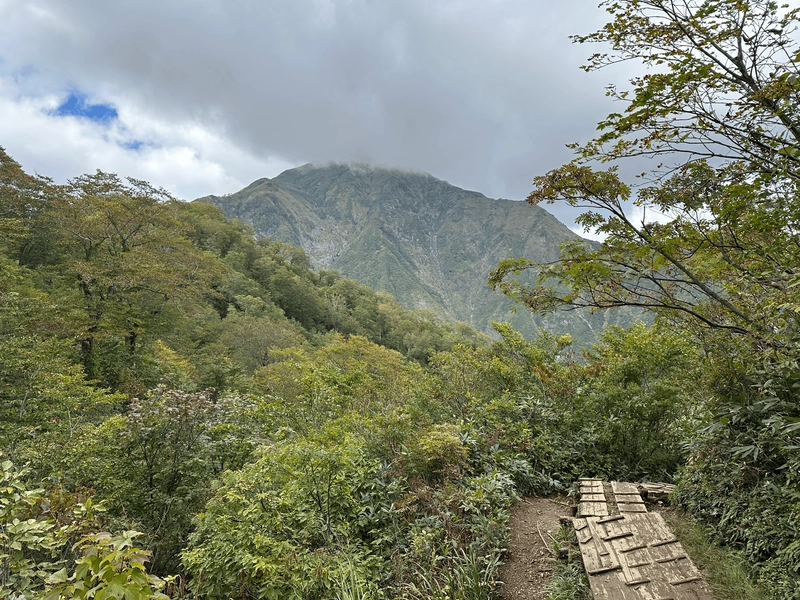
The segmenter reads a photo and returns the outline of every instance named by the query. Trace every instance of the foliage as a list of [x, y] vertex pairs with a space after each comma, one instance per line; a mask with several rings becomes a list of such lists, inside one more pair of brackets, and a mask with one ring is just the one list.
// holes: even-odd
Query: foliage
[[721, 600], [764, 600], [768, 597], [766, 593], [754, 585], [748, 576], [748, 563], [739, 552], [718, 546], [712, 542], [709, 529], [687, 514], [676, 511], [664, 512], [665, 520], [674, 531], [691, 558], [704, 571], [715, 597]]
[[[363, 546], [369, 521], [361, 516], [361, 495], [367, 492], [369, 481], [378, 475], [380, 466], [366, 459], [356, 440], [346, 439], [339, 443], [328, 440], [309, 441], [292, 440], [264, 449], [262, 458], [242, 471], [225, 476], [219, 489], [197, 521], [197, 528], [183, 557], [184, 563], [194, 577], [191, 586], [194, 592], [211, 596], [236, 595], [249, 598], [324, 598], [340, 579], [349, 575], [350, 553], [355, 551], [362, 561], [366, 558]], [[382, 502], [390, 506], [390, 497]]]
[[428, 482], [451, 479], [458, 479], [462, 476], [462, 472], [468, 465], [469, 449], [464, 444], [461, 438], [458, 426], [451, 424], [436, 424], [422, 431], [418, 439], [409, 450], [407, 459], [409, 471], [420, 475]]
[[[795, 532], [785, 519], [794, 517], [798, 483], [800, 414], [796, 402], [797, 361], [798, 251], [797, 237], [800, 128], [798, 110], [799, 9], [767, 0], [692, 0], [681, 3], [652, 0], [629, 0], [604, 3], [613, 20], [600, 30], [575, 41], [604, 43], [610, 51], [591, 56], [587, 71], [622, 61], [641, 62], [647, 72], [631, 79], [629, 89], [608, 88], [608, 93], [625, 107], [600, 122], [598, 138], [573, 146], [578, 156], [573, 162], [536, 178], [529, 203], [562, 201], [585, 210], [578, 222], [605, 237], [601, 245], [566, 244], [558, 261], [542, 266], [523, 259], [502, 262], [491, 276], [490, 284], [535, 309], [641, 307], [654, 311], [662, 324], [674, 327], [702, 347], [705, 380], [711, 393], [704, 400], [715, 420], [693, 447], [692, 461], [682, 479], [681, 502], [710, 521], [723, 541], [741, 547], [763, 567], [761, 574], [777, 598], [793, 598], [800, 564], [793, 545]], [[635, 187], [622, 181], [615, 160], [644, 156], [662, 159]], [[530, 287], [518, 276], [529, 268], [536, 271], [536, 283]], [[615, 434], [612, 426], [601, 435]]]
[[5, 597], [12, 593], [22, 594], [24, 598], [35, 591], [38, 586], [36, 581], [42, 574], [55, 569], [56, 550], [59, 544], [58, 535], [65, 533], [54, 529], [54, 524], [44, 519], [36, 519], [36, 508], [43, 496], [43, 489], [28, 489], [23, 480], [24, 472], [17, 469], [11, 461], [2, 460], [2, 478], [0, 490], [0, 596]]
[[[631, 91], [610, 90], [610, 95], [627, 104], [624, 114], [613, 114], [600, 124], [601, 136], [577, 149], [579, 159], [536, 179], [530, 203], [561, 201], [589, 209], [579, 218], [584, 226], [607, 236], [598, 248], [573, 243], [565, 247], [560, 262], [539, 268], [537, 288], [529, 289], [506, 277], [534, 265], [524, 261], [502, 263], [491, 279], [494, 286], [520, 298], [533, 308], [545, 310], [564, 305], [597, 307], [640, 306], [653, 309], [668, 318], [744, 336], [760, 348], [785, 348], [793, 327], [792, 306], [796, 303], [793, 266], [798, 258], [795, 241], [797, 161], [793, 148], [800, 140], [796, 119], [797, 43], [793, 36], [798, 13], [769, 1], [743, 3], [732, 0], [678, 4], [658, 1], [615, 2], [606, 4], [614, 20], [595, 34], [575, 38], [581, 42], [603, 42], [611, 45], [612, 54], [595, 54], [590, 60], [589, 71], [621, 60], [637, 60], [653, 70], [631, 80]], [[595, 172], [591, 163], [641, 155], [686, 157], [682, 166], [661, 165], [651, 173], [652, 185], [642, 187], [634, 197], [631, 188], [620, 180], [615, 167]], [[642, 216], [639, 221], [629, 216], [625, 207], [632, 197]], [[562, 283], [561, 289], [547, 285], [553, 277]]]
[[48, 577], [48, 583], [55, 584], [52, 589], [42, 596], [43, 600], [60, 600], [64, 598], [86, 599], [90, 598], [116, 600], [167, 600], [167, 596], [158, 591], [164, 585], [160, 579], [146, 572], [145, 566], [149, 553], [134, 546], [134, 539], [139, 533], [130, 531], [116, 537], [104, 532], [85, 536], [75, 547], [83, 553], [76, 561], [74, 573], [69, 574], [66, 568], [56, 572]]
[[[796, 565], [797, 418], [794, 342], [794, 272], [785, 267], [794, 259], [791, 153], [782, 154], [768, 174], [729, 164], [696, 162], [638, 193], [635, 201], [685, 213], [684, 217], [631, 230], [621, 204], [633, 194], [613, 172], [594, 172], [584, 163], [570, 165], [536, 184], [541, 198], [585, 199], [620, 210], [609, 217], [586, 216], [609, 236], [602, 246], [571, 246], [540, 282], [559, 276], [563, 287], [528, 290], [504, 279], [520, 262], [503, 265], [493, 281], [534, 307], [652, 303], [662, 315], [654, 327], [608, 328], [595, 347], [576, 357], [570, 337], [541, 332], [529, 341], [505, 323], [496, 323], [493, 342], [463, 324], [442, 324], [431, 312], [403, 310], [395, 299], [329, 271], [314, 272], [303, 250], [281, 242], [253, 239], [253, 230], [203, 203], [182, 204], [144, 182], [99, 172], [61, 185], [27, 175], [3, 152], [0, 156], [0, 230], [14, 232], [0, 243], [0, 439], [14, 457], [31, 463], [24, 476], [4, 463], [2, 585], [56, 597], [159, 597], [162, 582], [143, 568], [150, 556], [152, 572], [173, 582], [168, 593], [209, 598], [491, 598], [508, 532], [509, 508], [518, 495], [564, 489], [577, 475], [669, 479], [693, 451], [679, 492], [681, 501], [714, 522], [720, 536], [741, 545], [776, 590], [789, 594]], [[662, 3], [630, 2], [610, 6], [622, 14]], [[103, 502], [105, 518], [90, 517], [89, 495]], [[606, 131], [633, 124], [612, 118]], [[680, 313], [704, 324], [691, 328]]]
[[686, 340], [667, 330], [647, 327], [640, 323], [626, 330], [618, 327], [607, 328], [587, 360], [587, 368], [594, 372], [591, 385], [581, 395], [581, 408], [577, 411], [588, 420], [581, 433], [595, 440], [587, 462], [594, 462], [594, 469], [585, 469], [586, 473], [595, 472], [611, 478], [635, 481], [645, 478], [669, 479], [686, 458], [687, 444], [707, 418], [697, 350]]
[[590, 600], [592, 596], [587, 575], [584, 569], [574, 529], [561, 525], [555, 537], [551, 537], [551, 545], [549, 549], [553, 568], [552, 577], [545, 590], [547, 600]]
[[553, 574], [553, 578], [548, 590], [547, 600], [588, 600], [592, 597], [587, 578], [585, 572], [577, 562], [570, 562], [568, 563], [556, 563]]
[[177, 555], [190, 531], [192, 516], [202, 508], [209, 494], [208, 481], [225, 468], [236, 468], [246, 462], [258, 436], [244, 422], [250, 405], [243, 398], [229, 397], [213, 403], [210, 391], [188, 393], [159, 387], [142, 398], [133, 398], [125, 417], [117, 416], [108, 419], [99, 427], [82, 431], [84, 441], [65, 462], [60, 472], [77, 485], [92, 486], [106, 501], [109, 513], [123, 525], [134, 525], [144, 530], [147, 546], [152, 552], [153, 569], [160, 574], [178, 568]]
[[0, 338], [0, 437], [0, 441], [6, 449], [11, 450], [19, 443], [36, 437], [47, 432], [60, 431], [64, 437], [70, 437], [82, 423], [102, 415], [104, 410], [122, 401], [123, 396], [94, 386], [87, 380], [81, 367], [71, 360], [71, 348], [65, 341], [26, 335], [16, 335]]
[[51, 181], [44, 177], [28, 175], [0, 146], [0, 251], [17, 259], [29, 253], [32, 239], [37, 237], [33, 225], [44, 204], [44, 199], [50, 188]]
[[724, 445], [715, 445], [713, 437], [703, 442], [695, 453], [695, 458], [682, 475], [676, 498], [677, 503], [708, 524], [716, 539], [742, 552], [750, 563], [758, 567], [757, 580], [774, 598], [793, 598], [800, 590], [800, 548], [797, 542], [800, 537], [797, 522], [800, 515], [800, 494], [797, 481], [793, 476], [779, 473], [762, 476], [739, 458], [731, 458]]
[[[58, 497], [46, 495], [43, 489], [31, 489], [25, 480], [26, 470], [17, 469], [11, 461], [3, 460], [0, 484], [0, 595], [4, 597], [58, 600], [62, 598], [95, 598], [148, 600], [167, 597], [158, 592], [162, 585], [160, 580], [146, 572], [144, 564], [148, 559], [149, 553], [134, 546], [133, 540], [139, 533], [130, 531], [119, 536], [91, 531], [99, 525], [91, 499], [58, 513]], [[76, 536], [80, 538], [73, 546], [72, 541]]]

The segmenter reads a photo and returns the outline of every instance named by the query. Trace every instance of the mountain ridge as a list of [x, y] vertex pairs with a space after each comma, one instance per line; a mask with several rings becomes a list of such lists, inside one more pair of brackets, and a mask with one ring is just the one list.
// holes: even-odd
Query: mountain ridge
[[489, 198], [479, 192], [462, 189], [432, 175], [360, 164], [331, 163], [321, 166], [309, 164], [285, 171], [272, 179], [262, 177], [236, 193], [223, 196], [206, 196], [195, 200], [218, 205], [228, 217], [235, 217], [252, 225], [257, 234], [301, 246], [309, 255], [313, 268], [338, 271], [376, 289], [390, 292], [407, 308], [427, 308], [446, 320], [464, 321], [483, 331], [490, 331], [490, 320], [509, 321], [526, 336], [534, 333], [542, 324], [557, 332], [564, 332], [566, 323], [579, 323], [578, 328], [596, 329], [585, 320], [556, 315], [543, 319], [524, 310], [512, 313], [512, 301], [488, 289], [487, 274], [504, 258], [523, 256], [544, 263], [558, 258], [560, 242], [582, 239], [544, 209], [519, 201]]

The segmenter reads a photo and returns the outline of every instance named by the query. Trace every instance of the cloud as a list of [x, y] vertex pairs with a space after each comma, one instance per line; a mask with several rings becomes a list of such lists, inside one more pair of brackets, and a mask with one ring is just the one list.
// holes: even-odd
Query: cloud
[[86, 95], [85, 106], [111, 106], [119, 115], [108, 132], [66, 119], [59, 128], [79, 135], [63, 141], [82, 158], [58, 160], [55, 151], [24, 142], [25, 161], [11, 139], [7, 118], [0, 126], [0, 142], [24, 164], [33, 157], [52, 172], [98, 160], [121, 172], [130, 166], [165, 179], [153, 183], [174, 186], [185, 197], [206, 185], [217, 186], [272, 175], [268, 168], [309, 162], [358, 161], [424, 171], [491, 196], [521, 198], [529, 192], [532, 177], [571, 158], [563, 144], [593, 136], [595, 122], [611, 109], [602, 91], [610, 74], [586, 75], [577, 68], [591, 49], [571, 46], [566, 35], [594, 30], [605, 19], [592, 0], [553, 3], [542, 0], [455, 0], [433, 3], [423, 0], [283, 0], [256, 2], [149, 0], [113, 4], [102, 0], [32, 0], [23, 4], [0, 1], [0, 71], [14, 86], [2, 96], [31, 119], [26, 126], [39, 127], [43, 121], [27, 109], [49, 97], [63, 103], [75, 89]]
[[260, 176], [274, 176], [292, 165], [278, 158], [258, 158], [242, 150], [223, 135], [199, 124], [166, 122], [141, 113], [134, 107], [124, 105], [116, 106], [86, 102], [77, 104], [70, 98], [87, 98], [83, 93], [73, 91], [65, 98], [54, 96], [26, 97], [15, 94], [14, 82], [0, 77], [0, 142], [26, 169], [50, 176], [61, 182], [82, 173], [99, 169], [147, 180], [165, 188], [177, 196], [188, 199], [211, 193], [220, 194], [239, 189]]

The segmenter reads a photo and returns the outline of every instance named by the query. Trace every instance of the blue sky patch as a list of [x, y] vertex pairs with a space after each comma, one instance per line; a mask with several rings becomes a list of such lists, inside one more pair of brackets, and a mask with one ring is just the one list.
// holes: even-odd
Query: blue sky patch
[[144, 141], [138, 140], [132, 140], [121, 144], [122, 147], [129, 150], [137, 151], [141, 148], [146, 145]]
[[95, 104], [90, 103], [86, 95], [78, 91], [72, 91], [62, 103], [55, 109], [54, 114], [58, 116], [72, 116], [81, 118], [85, 118], [98, 123], [106, 123], [118, 119], [118, 112], [112, 105], [103, 103]]

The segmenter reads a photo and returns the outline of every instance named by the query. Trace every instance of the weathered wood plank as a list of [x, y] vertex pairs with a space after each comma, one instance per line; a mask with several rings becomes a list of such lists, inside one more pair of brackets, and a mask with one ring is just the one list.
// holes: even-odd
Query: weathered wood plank
[[644, 501], [638, 493], [634, 494], [625, 494], [619, 493], [614, 495], [616, 502], [637, 503], [644, 503]]
[[605, 494], [601, 492], [597, 493], [581, 493], [580, 500], [581, 502], [588, 501], [599, 501], [604, 502], [606, 501]]
[[610, 516], [604, 517], [598, 520], [598, 523], [602, 524], [604, 523], [611, 522], [624, 519], [624, 515], [612, 515], [614, 516]]
[[671, 484], [661, 483], [643, 483], [639, 485], [639, 489], [643, 497], [650, 502], [667, 501], [675, 486]]
[[[595, 600], [714, 600], [700, 572], [685, 553], [681, 545], [667, 526], [660, 514], [646, 512], [640, 498], [639, 502], [618, 502], [621, 514], [612, 516], [577, 518], [573, 520], [591, 587]], [[612, 488], [627, 500], [631, 484], [612, 482]], [[585, 502], [588, 511], [606, 504], [599, 502]], [[628, 508], [642, 512], [624, 512]]]
[[573, 525], [583, 526], [580, 532], [579, 541], [578, 539], [585, 568], [588, 574], [594, 575], [620, 568], [619, 561], [614, 559], [606, 545], [600, 537], [601, 532], [598, 528], [597, 523], [597, 517], [592, 517], [585, 519], [573, 519]]
[[606, 516], [609, 514], [607, 504], [604, 502], [581, 502], [578, 507], [578, 517], [601, 516]]
[[609, 514], [602, 481], [597, 479], [585, 479], [579, 481], [579, 501], [577, 513], [578, 517], [599, 516], [604, 516]]
[[639, 494], [638, 489], [636, 485], [631, 483], [611, 481], [612, 490], [616, 494]]

